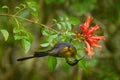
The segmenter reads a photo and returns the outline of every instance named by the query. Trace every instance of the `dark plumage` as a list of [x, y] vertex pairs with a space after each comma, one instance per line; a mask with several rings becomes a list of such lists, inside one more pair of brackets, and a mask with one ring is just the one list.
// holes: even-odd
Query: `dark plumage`
[[81, 59], [76, 59], [77, 50], [76, 49], [72, 44], [65, 42], [59, 42], [57, 43], [49, 50], [45, 52], [35, 52], [33, 56], [22, 58], [17, 59], [17, 61], [21, 61], [26, 60], [32, 58], [38, 57], [49, 56], [53, 56], [58, 57], [65, 58], [67, 63], [70, 65], [72, 65], [72, 66], [78, 63], [78, 61], [84, 58], [83, 56]]

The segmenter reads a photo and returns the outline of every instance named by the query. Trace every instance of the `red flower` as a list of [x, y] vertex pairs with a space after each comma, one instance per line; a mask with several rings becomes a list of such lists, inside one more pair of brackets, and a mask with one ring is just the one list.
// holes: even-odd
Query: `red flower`
[[[100, 40], [105, 40], [105, 37], [104, 36], [100, 36], [94, 35], [93, 34], [98, 28], [99, 30], [99, 26], [97, 24], [93, 27], [89, 29], [90, 23], [92, 20], [92, 19], [89, 15], [87, 19], [84, 24], [85, 25], [80, 25], [81, 31], [82, 29], [82, 34], [85, 41], [86, 47], [86, 51], [87, 51], [89, 56], [92, 57], [94, 53], [93, 52], [93, 48], [94, 46], [99, 48], [103, 47], [97, 42]], [[78, 36], [78, 32], [75, 33], [77, 33], [76, 36]]]

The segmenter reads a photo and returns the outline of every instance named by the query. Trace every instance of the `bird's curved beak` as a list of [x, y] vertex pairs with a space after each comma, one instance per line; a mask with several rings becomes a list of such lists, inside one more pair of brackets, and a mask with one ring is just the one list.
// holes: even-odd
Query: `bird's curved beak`
[[84, 56], [76, 60], [79, 61], [85, 58], [86, 55], [84, 55]]

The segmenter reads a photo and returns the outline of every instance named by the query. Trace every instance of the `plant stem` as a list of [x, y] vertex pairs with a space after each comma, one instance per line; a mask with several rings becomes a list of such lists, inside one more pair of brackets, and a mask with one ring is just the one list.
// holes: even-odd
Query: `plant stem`
[[8, 14], [0, 14], [0, 16], [6, 16], [10, 17], [17, 18], [27, 21], [31, 23], [37, 24], [43, 27], [51, 30], [57, 33], [58, 33], [58, 31], [52, 28], [40, 23], [37, 23], [33, 21], [26, 18], [21, 17], [16, 15]]

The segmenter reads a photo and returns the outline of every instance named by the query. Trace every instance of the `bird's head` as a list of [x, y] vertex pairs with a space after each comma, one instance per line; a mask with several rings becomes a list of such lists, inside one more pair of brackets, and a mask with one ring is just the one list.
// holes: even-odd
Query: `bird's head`
[[79, 61], [80, 60], [74, 59], [69, 60], [71, 59], [67, 60], [67, 63], [72, 66], [76, 65]]
[[80, 60], [84, 59], [85, 55], [79, 59], [74, 58], [76, 57], [66, 58], [67, 63], [72, 66], [76, 65]]

